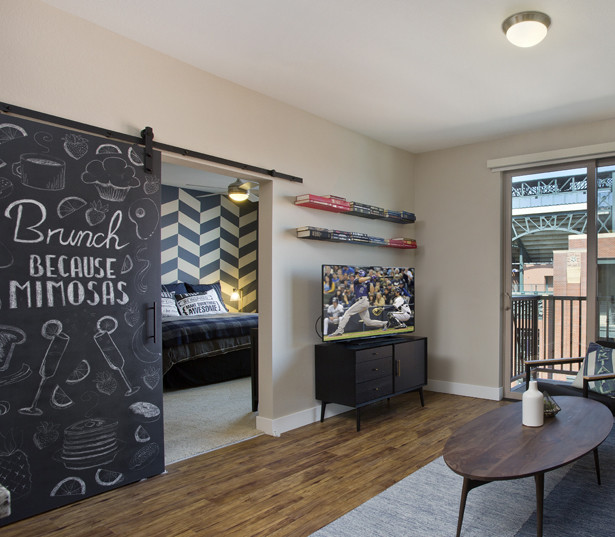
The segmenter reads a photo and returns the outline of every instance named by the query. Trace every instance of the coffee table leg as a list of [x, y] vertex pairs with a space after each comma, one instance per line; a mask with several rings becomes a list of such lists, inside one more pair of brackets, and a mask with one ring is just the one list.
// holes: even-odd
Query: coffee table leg
[[536, 499], [537, 505], [536, 509], [537, 513], [537, 537], [542, 537], [543, 533], [543, 514], [544, 492], [544, 473], [535, 474], [536, 494]]
[[598, 485], [601, 485], [600, 469], [598, 451], [598, 447], [593, 450], [594, 455], [594, 459]]
[[460, 537], [461, 530], [465, 508], [467, 496], [469, 491], [475, 488], [489, 482], [485, 481], [479, 481], [464, 477], [461, 496], [457, 529], [456, 537]]

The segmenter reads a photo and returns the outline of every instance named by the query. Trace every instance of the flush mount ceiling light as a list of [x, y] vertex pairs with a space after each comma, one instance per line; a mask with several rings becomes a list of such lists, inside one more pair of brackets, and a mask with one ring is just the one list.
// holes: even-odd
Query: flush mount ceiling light
[[550, 17], [544, 13], [533, 11], [527, 11], [514, 14], [503, 21], [502, 28], [508, 40], [513, 44], [519, 47], [531, 47], [536, 45], [542, 41], [547, 34], [547, 31], [551, 23]]
[[235, 182], [231, 183], [228, 187], [228, 195], [231, 200], [239, 202], [247, 200], [249, 196], [250, 183], [243, 182], [239, 178]]

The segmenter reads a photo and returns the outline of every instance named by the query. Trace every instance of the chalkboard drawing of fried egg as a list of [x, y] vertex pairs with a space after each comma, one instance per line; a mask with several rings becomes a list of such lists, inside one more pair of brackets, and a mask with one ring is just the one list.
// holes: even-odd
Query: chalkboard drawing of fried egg
[[139, 239], [146, 240], [150, 238], [158, 228], [159, 220], [159, 212], [155, 202], [148, 198], [141, 198], [132, 203], [129, 209], [128, 216], [131, 221], [136, 225], [136, 234]]

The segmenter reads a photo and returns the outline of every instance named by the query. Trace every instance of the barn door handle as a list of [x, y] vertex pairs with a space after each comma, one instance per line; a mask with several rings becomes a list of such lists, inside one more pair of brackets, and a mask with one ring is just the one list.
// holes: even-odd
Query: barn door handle
[[153, 335], [148, 336], [148, 339], [152, 338], [154, 343], [157, 343], [157, 303], [155, 300], [152, 307], [151, 307], [147, 309], [153, 310]]

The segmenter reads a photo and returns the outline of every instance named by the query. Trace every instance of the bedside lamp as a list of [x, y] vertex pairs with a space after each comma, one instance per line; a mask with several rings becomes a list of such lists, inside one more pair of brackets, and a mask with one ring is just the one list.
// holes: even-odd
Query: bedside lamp
[[230, 300], [236, 302], [237, 302], [237, 307], [238, 311], [241, 311], [242, 306], [241, 301], [241, 290], [237, 290], [236, 288], [233, 288], [233, 291], [230, 296]]

